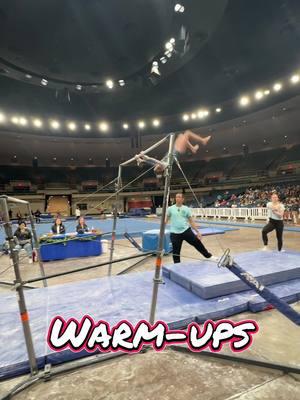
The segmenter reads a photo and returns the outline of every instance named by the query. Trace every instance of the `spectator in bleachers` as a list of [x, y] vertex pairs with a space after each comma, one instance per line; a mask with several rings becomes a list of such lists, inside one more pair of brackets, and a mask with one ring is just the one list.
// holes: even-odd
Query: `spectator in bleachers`
[[36, 223], [40, 223], [40, 219], [41, 213], [39, 209], [38, 208], [34, 214], [36, 221]]
[[10, 208], [8, 212], [9, 216], [10, 221], [12, 219], [13, 213], [11, 209]]
[[53, 227], [52, 225], [52, 230], [53, 234], [65, 234], [66, 232], [65, 226], [63, 224], [61, 219], [60, 218], [56, 218]]
[[85, 224], [85, 220], [84, 217], [80, 217], [78, 223], [78, 224], [76, 228], [77, 233], [79, 234], [83, 234], [89, 231], [89, 229], [86, 223]]

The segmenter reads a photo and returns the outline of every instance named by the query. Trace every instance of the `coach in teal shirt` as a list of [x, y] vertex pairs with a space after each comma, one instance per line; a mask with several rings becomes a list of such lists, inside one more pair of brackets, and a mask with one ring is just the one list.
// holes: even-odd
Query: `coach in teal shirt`
[[[179, 193], [176, 196], [176, 204], [168, 208], [167, 213], [167, 223], [170, 222], [170, 236], [173, 248], [173, 257], [174, 263], [180, 263], [180, 254], [183, 241], [187, 242], [194, 247], [206, 258], [213, 258], [214, 260], [217, 258], [212, 256], [205, 247], [201, 241], [202, 237], [192, 217], [192, 214], [190, 208], [184, 205], [184, 198], [183, 194]], [[192, 227], [196, 233], [195, 235], [191, 228]]]

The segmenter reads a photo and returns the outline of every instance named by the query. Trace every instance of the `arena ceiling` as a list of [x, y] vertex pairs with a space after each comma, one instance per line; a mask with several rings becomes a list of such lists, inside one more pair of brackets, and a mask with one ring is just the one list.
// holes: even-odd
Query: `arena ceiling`
[[[25, 140], [24, 135], [10, 132], [1, 132], [0, 159], [2, 165], [31, 165], [35, 157], [39, 165], [52, 167], [61, 166], [74, 168], [79, 167], [104, 166], [108, 157], [111, 165], [116, 166], [139, 152], [141, 148], [146, 148], [161, 139], [162, 135], [145, 135], [141, 137], [141, 147], [134, 147], [127, 138], [115, 138], [109, 137], [96, 139], [92, 138], [88, 139], [78, 138], [72, 140], [61, 137], [38, 137], [34, 135], [28, 135]], [[223, 156], [243, 153], [243, 145], [247, 145], [250, 152], [266, 150], [276, 147], [293, 145], [300, 142], [299, 128], [300, 124], [300, 96], [248, 115], [198, 129], [205, 134], [212, 135], [212, 139], [207, 148], [201, 148], [196, 156], [186, 155], [185, 160], [208, 159]], [[156, 150], [153, 154], [156, 157], [162, 157], [167, 150], [167, 144]]]
[[[237, 104], [237, 98], [244, 93], [272, 83], [283, 76], [287, 76], [300, 67], [299, 37], [300, 33], [300, 2], [296, 0], [191, 0], [181, 1], [185, 8], [184, 13], [174, 13], [174, 6], [178, 1], [142, 0], [89, 0], [51, 0], [37, 1], [0, 0], [0, 109], [10, 113], [22, 114], [29, 118], [36, 115], [44, 118], [56, 117], [66, 120], [72, 119], [86, 121], [108, 120], [114, 127], [109, 131], [110, 136], [127, 136], [132, 133], [121, 130], [121, 122], [156, 117], [165, 118], [159, 132], [182, 129], [186, 127], [180, 117], [185, 112], [200, 106], [212, 107], [222, 104], [224, 112], [210, 116], [210, 125], [233, 119], [263, 108], [268, 108], [297, 94], [300, 88], [291, 88], [252, 107], [241, 109]], [[171, 37], [176, 38], [176, 46], [172, 57], [164, 64], [159, 62], [161, 76], [154, 74], [149, 80], [152, 62], [164, 56], [165, 44]], [[11, 126], [4, 129], [31, 134], [33, 129]], [[157, 133], [157, 129], [148, 127], [143, 135]], [[114, 89], [109, 89], [106, 85], [107, 79], [114, 80]], [[185, 41], [180, 39], [181, 27], [185, 27]], [[55, 135], [69, 135], [66, 128]], [[90, 136], [99, 136], [99, 132], [89, 132]], [[118, 80], [124, 80], [125, 86], [119, 86]], [[79, 130], [76, 136], [87, 135]], [[202, 125], [195, 121], [192, 126]]]

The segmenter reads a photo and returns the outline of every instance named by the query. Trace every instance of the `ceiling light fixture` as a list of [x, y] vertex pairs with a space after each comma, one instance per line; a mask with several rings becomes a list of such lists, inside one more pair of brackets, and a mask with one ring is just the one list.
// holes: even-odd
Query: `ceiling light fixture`
[[50, 122], [50, 124], [53, 129], [58, 129], [60, 127], [60, 123], [58, 121], [54, 120]]
[[140, 121], [138, 122], [138, 126], [140, 129], [144, 129], [145, 127], [145, 122], [144, 121]]
[[258, 101], [259, 100], [263, 98], [263, 92], [261, 90], [258, 90], [257, 92], [256, 90], [255, 97]]
[[269, 95], [270, 94], [270, 90], [269, 89], [265, 89], [267, 90], [264, 90], [264, 95]]
[[161, 75], [159, 69], [158, 63], [157, 61], [153, 61], [152, 64], [151, 70], [151, 74]]
[[182, 117], [182, 118], [184, 121], [188, 121], [189, 119], [190, 118], [188, 114], [184, 114]]
[[123, 124], [123, 129], [128, 130], [129, 129], [129, 125], [126, 123]]
[[82, 85], [78, 84], [75, 86], [76, 90], [81, 91], [82, 89]]
[[43, 78], [42, 80], [41, 78], [41, 83], [43, 86], [47, 86], [48, 84], [48, 80], [47, 80]]
[[0, 123], [1, 123], [5, 122], [6, 118], [4, 114], [2, 113], [0, 113]]
[[273, 87], [274, 91], [278, 92], [279, 91], [282, 89], [282, 84], [280, 82], [276, 82], [278, 83], [275, 83]]
[[217, 107], [215, 111], [218, 113], [219, 113], [223, 110], [219, 107], [218, 108]]
[[34, 119], [33, 124], [34, 126], [38, 128], [42, 127], [42, 121], [39, 119]]
[[123, 80], [119, 80], [118, 82], [121, 87], [125, 86], [125, 81]]
[[240, 105], [242, 106], [246, 106], [248, 105], [250, 101], [248, 96], [244, 96], [242, 97], [241, 97], [240, 101]]
[[160, 125], [160, 121], [158, 119], [154, 119], [153, 122], [153, 126], [158, 127]]
[[25, 126], [26, 126], [28, 122], [26, 118], [22, 117], [20, 117], [19, 120], [20, 125]]
[[14, 124], [18, 125], [19, 123], [19, 118], [15, 116], [14, 115], [11, 119], [11, 122]]
[[91, 125], [89, 124], [85, 124], [84, 126], [85, 130], [89, 130], [87, 131], [91, 130]]
[[75, 131], [77, 127], [75, 123], [73, 122], [69, 122], [68, 125], [68, 129], [72, 131]]
[[109, 128], [109, 126], [107, 122], [104, 121], [99, 124], [99, 129], [103, 132], [107, 132]]
[[185, 9], [184, 6], [179, 3], [177, 3], [174, 7], [174, 11], [177, 13], [183, 13]]
[[295, 84], [299, 82], [300, 78], [298, 74], [296, 74], [292, 76], [291, 79], [290, 79], [293, 84]]
[[114, 82], [110, 79], [106, 81], [106, 86], [110, 89], [112, 89], [114, 86]]

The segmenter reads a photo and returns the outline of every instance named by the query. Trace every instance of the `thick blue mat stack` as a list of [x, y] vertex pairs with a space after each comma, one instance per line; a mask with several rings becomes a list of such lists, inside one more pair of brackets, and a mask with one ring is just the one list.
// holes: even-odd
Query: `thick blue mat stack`
[[[47, 363], [56, 364], [87, 355], [85, 352], [74, 354], [69, 351], [54, 353], [47, 347], [46, 340], [47, 330], [52, 318], [59, 315], [66, 319], [71, 317], [80, 319], [87, 314], [97, 320], [105, 320], [112, 325], [125, 318], [135, 324], [141, 319], [149, 319], [153, 280], [153, 271], [120, 276], [116, 276], [26, 291], [26, 301], [29, 312], [34, 345], [40, 368]], [[266, 303], [258, 295], [251, 291], [229, 272], [218, 269], [216, 263], [201, 260], [197, 262], [164, 266], [165, 284], [160, 286], [158, 300], [156, 318], [165, 321], [173, 328], [185, 327], [191, 321], [202, 322], [208, 319], [219, 319], [249, 310], [258, 311], [266, 308]], [[300, 253], [296, 252], [279, 253], [275, 252], [242, 253], [235, 258], [238, 263], [266, 284], [280, 297], [290, 302], [300, 300]], [[29, 371], [24, 338], [15, 294], [0, 296], [0, 379], [15, 376]]]

